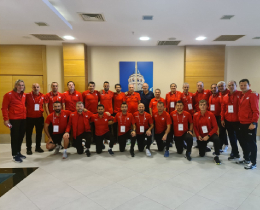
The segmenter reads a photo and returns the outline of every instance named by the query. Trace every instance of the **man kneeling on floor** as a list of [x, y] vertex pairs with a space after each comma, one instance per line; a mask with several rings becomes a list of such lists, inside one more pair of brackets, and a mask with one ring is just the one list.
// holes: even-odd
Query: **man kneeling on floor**
[[91, 118], [91, 122], [94, 122], [95, 127], [96, 145], [96, 150], [97, 154], [98, 154], [102, 153], [102, 149], [105, 149], [103, 142], [105, 138], [109, 143], [109, 147], [108, 152], [111, 156], [112, 155], [115, 153], [112, 150], [114, 143], [114, 138], [111, 133], [108, 126], [113, 124], [113, 116], [111, 116], [108, 112], [104, 113], [104, 106], [101, 104], [100, 103], [97, 107], [97, 114], [93, 114]]
[[[47, 150], [51, 150], [55, 148], [54, 155], [58, 154], [61, 147], [61, 142], [67, 126], [69, 117], [71, 112], [67, 110], [61, 110], [61, 102], [57, 101], [53, 103], [53, 106], [54, 112], [48, 115], [44, 124], [44, 130], [46, 134], [48, 137], [48, 141], [46, 145]], [[65, 152], [68, 146], [69, 140], [68, 141], [64, 139], [64, 150]], [[49, 133], [49, 126], [53, 126], [53, 130], [52, 134]]]
[[[72, 112], [70, 116], [69, 122], [66, 129], [66, 132], [63, 137], [65, 142], [65, 140], [69, 140], [70, 135], [69, 134], [72, 127], [73, 137], [73, 144], [76, 148], [78, 154], [83, 154], [84, 150], [84, 146], [86, 147], [86, 151], [85, 152], [88, 157], [90, 157], [90, 150], [89, 152], [91, 141], [91, 134], [90, 119], [93, 114], [89, 111], [84, 111], [84, 106], [83, 102], [80, 101], [76, 103], [76, 112]], [[67, 158], [66, 148], [64, 151], [63, 158]]]
[[197, 141], [199, 149], [199, 155], [202, 157], [206, 156], [205, 155], [207, 144], [210, 141], [214, 143], [215, 155], [214, 160], [217, 165], [220, 165], [221, 163], [218, 156], [220, 155], [219, 146], [220, 148], [220, 140], [217, 134], [218, 127], [216, 119], [214, 115], [214, 114], [209, 111], [207, 111], [207, 101], [205, 100], [200, 100], [199, 103], [199, 107], [200, 111], [194, 114], [193, 120], [194, 130], [195, 133], [198, 141]]
[[186, 156], [185, 156], [190, 162], [191, 160], [191, 150], [193, 143], [193, 138], [192, 134], [193, 126], [192, 117], [190, 113], [185, 111], [183, 111], [183, 102], [181, 101], [177, 101], [176, 106], [176, 110], [171, 112], [171, 117], [173, 121], [174, 139], [178, 155], [183, 153], [183, 147], [184, 141], [186, 142], [187, 146]]
[[125, 151], [126, 143], [128, 139], [131, 139], [131, 144], [130, 153], [133, 158], [134, 156], [134, 148], [136, 140], [135, 123], [135, 122], [134, 118], [132, 114], [127, 112], [128, 108], [128, 107], [127, 103], [123, 102], [121, 105], [121, 112], [117, 113], [113, 121], [118, 123], [118, 140], [119, 144], [120, 152], [124, 152]]

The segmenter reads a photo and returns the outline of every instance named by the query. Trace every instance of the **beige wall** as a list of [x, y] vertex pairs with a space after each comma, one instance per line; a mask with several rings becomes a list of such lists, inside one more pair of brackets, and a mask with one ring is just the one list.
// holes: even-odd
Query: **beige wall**
[[49, 92], [51, 89], [51, 83], [54, 82], [54, 81], [59, 83], [59, 92], [63, 92], [64, 91], [63, 88], [64, 87], [63, 82], [63, 65], [62, 50], [62, 46], [46, 46], [46, 58], [47, 76], [47, 91]]
[[[251, 89], [257, 92], [258, 93], [260, 93], [260, 47], [226, 47], [226, 60], [225, 81], [227, 82], [231, 80], [235, 80], [238, 84], [240, 80], [245, 78], [249, 79], [249, 80], [251, 84]], [[260, 129], [258, 129], [258, 135], [260, 135]], [[260, 123], [260, 120], [257, 122]], [[240, 90], [239, 87], [238, 90]]]
[[177, 84], [179, 90], [181, 90], [181, 86], [184, 80], [184, 47], [160, 46], [162, 47], [88, 47], [88, 64], [89, 62], [88, 71], [89, 81], [94, 81], [96, 84], [96, 89], [101, 89], [104, 81], [109, 81], [111, 85], [111, 90], [114, 90], [114, 84], [119, 83], [119, 61], [153, 61], [153, 88], [160, 88], [162, 92], [162, 96], [165, 97], [165, 94], [170, 91], [170, 84], [174, 82]]

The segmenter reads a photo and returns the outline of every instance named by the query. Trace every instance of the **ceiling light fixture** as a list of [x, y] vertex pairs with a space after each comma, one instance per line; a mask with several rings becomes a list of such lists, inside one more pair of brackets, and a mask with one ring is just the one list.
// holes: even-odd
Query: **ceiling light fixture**
[[67, 35], [62, 37], [65, 39], [68, 40], [72, 40], [76, 39], [72, 36]]
[[146, 41], [151, 39], [148, 37], [140, 37], [139, 39], [143, 41]]
[[205, 40], [207, 38], [203, 36], [200, 36], [196, 38], [196, 40], [201, 41], [201, 40]]

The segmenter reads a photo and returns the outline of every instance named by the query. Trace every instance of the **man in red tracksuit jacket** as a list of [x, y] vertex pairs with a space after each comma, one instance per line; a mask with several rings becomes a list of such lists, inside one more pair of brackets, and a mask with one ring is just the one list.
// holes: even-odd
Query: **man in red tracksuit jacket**
[[220, 155], [219, 146], [220, 142], [219, 138], [217, 134], [218, 127], [216, 119], [214, 115], [214, 114], [209, 111], [207, 111], [207, 101], [202, 99], [199, 103], [199, 105], [200, 111], [195, 113], [193, 117], [193, 119], [194, 131], [198, 141], [199, 153], [200, 156], [203, 157], [205, 156], [206, 148], [208, 142], [210, 141], [214, 143], [215, 155], [214, 160], [217, 165], [220, 165], [221, 163], [218, 156]]
[[26, 100], [26, 96], [24, 92], [25, 90], [25, 85], [23, 80], [17, 80], [15, 83], [14, 89], [4, 95], [2, 105], [2, 113], [4, 121], [4, 125], [10, 128], [11, 138], [11, 142], [12, 154], [14, 162], [18, 162], [19, 163], [24, 162], [21, 160], [26, 158], [26, 156], [22, 155], [21, 152], [21, 144], [22, 144], [25, 132], [26, 124], [26, 109], [25, 104]]
[[258, 123], [259, 115], [259, 94], [252, 93], [252, 91], [250, 88], [250, 84], [248, 79], [242, 79], [239, 83], [240, 88], [242, 92], [242, 96], [240, 100], [239, 113], [238, 113], [240, 124], [241, 140], [246, 142], [245, 143], [244, 156], [245, 160], [244, 161], [240, 161], [240, 163], [244, 163], [248, 164], [243, 168], [248, 169], [255, 169], [256, 167], [257, 150], [256, 137]]
[[237, 144], [237, 140], [238, 140], [242, 149], [244, 150], [243, 141], [241, 141], [239, 126], [240, 126], [238, 115], [240, 99], [242, 92], [237, 90], [237, 86], [235, 81], [232, 80], [228, 82], [228, 86], [229, 92], [223, 97], [221, 105], [221, 122], [222, 126], [226, 128], [228, 132], [228, 135], [231, 146], [231, 153], [229, 157], [228, 156], [228, 160], [236, 160], [240, 158], [240, 157]]

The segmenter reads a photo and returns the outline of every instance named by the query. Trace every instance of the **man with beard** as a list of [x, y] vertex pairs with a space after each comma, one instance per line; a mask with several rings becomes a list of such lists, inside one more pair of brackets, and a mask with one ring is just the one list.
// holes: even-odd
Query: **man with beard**
[[[56, 100], [53, 104], [53, 110], [55, 111], [48, 115], [45, 121], [44, 126], [44, 130], [48, 138], [48, 143], [47, 141], [46, 147], [49, 151], [55, 148], [54, 155], [58, 154], [60, 149], [61, 149], [61, 142], [67, 126], [69, 117], [71, 112], [67, 110], [61, 110], [62, 106], [61, 102]], [[64, 139], [64, 151], [63, 158], [67, 157], [66, 151], [69, 143], [69, 139]], [[50, 133], [49, 132], [49, 127], [51, 126], [54, 128], [50, 129], [54, 132]]]
[[128, 108], [127, 104], [125, 102], [121, 104], [121, 112], [117, 113], [113, 121], [118, 123], [118, 139], [120, 152], [124, 152], [125, 151], [126, 143], [128, 139], [131, 139], [131, 144], [130, 153], [133, 158], [134, 156], [134, 148], [136, 140], [135, 123], [135, 122], [134, 118], [132, 114], [127, 112]]
[[100, 93], [96, 90], [95, 89], [95, 83], [92, 81], [91, 80], [88, 84], [88, 90], [84, 91], [82, 94], [84, 105], [86, 109], [94, 114], [97, 113], [97, 109], [96, 108], [98, 104], [100, 96]]
[[104, 106], [105, 112], [109, 112], [112, 116], [113, 112], [113, 101], [114, 93], [108, 89], [110, 88], [109, 82], [105, 81], [103, 85], [103, 89], [104, 88], [100, 93], [100, 104], [103, 104]]
[[109, 147], [108, 152], [111, 156], [112, 155], [114, 154], [112, 150], [114, 143], [114, 139], [110, 131], [109, 130], [109, 125], [112, 125], [113, 123], [113, 116], [109, 115], [106, 113], [104, 113], [104, 106], [101, 104], [100, 103], [97, 107], [97, 114], [92, 115], [91, 120], [95, 124], [96, 146], [96, 150], [97, 154], [100, 154], [105, 147], [103, 143], [104, 139], [108, 139], [107, 140], [109, 143]]
[[138, 112], [135, 112], [133, 116], [134, 116], [136, 125], [136, 137], [138, 145], [138, 148], [140, 152], [143, 152], [145, 145], [146, 147], [146, 154], [149, 158], [151, 156], [150, 147], [152, 139], [152, 130], [154, 126], [153, 121], [153, 120], [150, 114], [144, 111], [145, 109], [145, 107], [143, 103], [140, 103], [138, 106]]
[[[126, 101], [126, 97], [125, 93], [121, 92], [121, 88], [122, 89], [120, 84], [116, 84], [115, 87], [116, 92], [114, 94], [113, 101], [114, 107], [114, 111], [113, 116], [116, 116], [117, 113], [121, 112], [121, 104]], [[118, 134], [117, 126], [118, 126], [117, 122], [114, 122], [113, 127], [113, 132], [115, 139], [116, 143], [117, 142]]]
[[187, 160], [191, 161], [191, 150], [193, 143], [193, 135], [192, 137], [193, 127], [192, 117], [189, 112], [183, 111], [183, 103], [181, 100], [176, 102], [176, 110], [171, 113], [170, 115], [172, 119], [173, 123], [174, 136], [175, 144], [177, 151], [178, 154], [182, 154], [184, 141], [185, 141], [187, 145], [187, 149], [185, 157], [187, 158]]
[[[90, 119], [93, 114], [89, 111], [84, 111], [84, 106], [83, 102], [80, 101], [76, 103], [76, 112], [72, 112], [70, 115], [69, 121], [65, 132], [64, 137], [63, 135], [64, 140], [69, 141], [70, 134], [69, 136], [69, 134], [72, 127], [73, 137], [73, 144], [76, 148], [78, 154], [83, 154], [84, 150], [84, 146], [87, 148], [85, 152], [88, 157], [90, 157], [90, 150], [89, 152], [91, 141], [91, 134]], [[68, 157], [66, 153], [63, 154], [64, 158]]]

